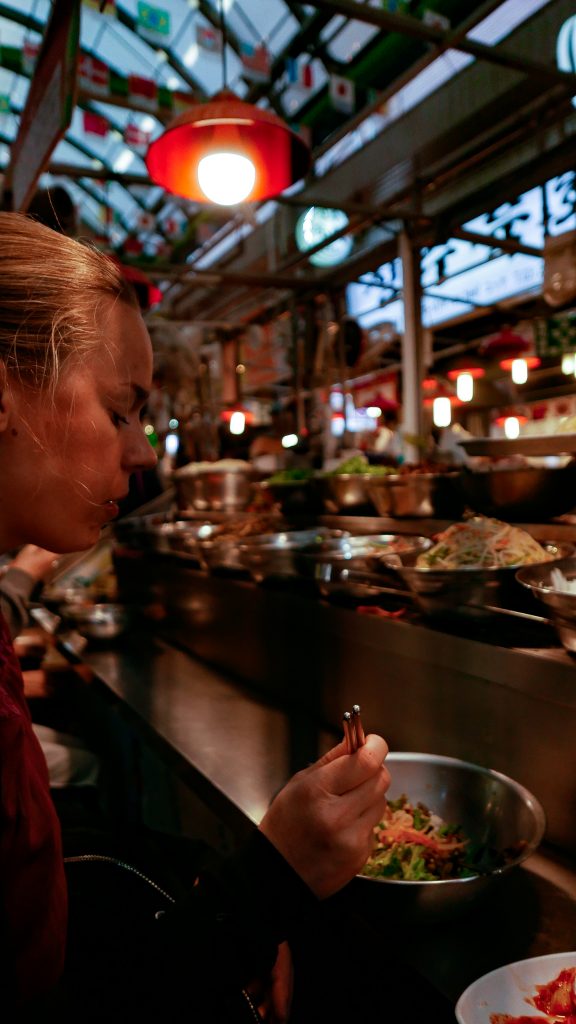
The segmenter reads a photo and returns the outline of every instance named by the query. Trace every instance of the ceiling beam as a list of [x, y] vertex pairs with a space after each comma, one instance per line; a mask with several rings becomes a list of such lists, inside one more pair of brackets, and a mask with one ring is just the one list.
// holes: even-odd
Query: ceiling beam
[[500, 46], [489, 46], [467, 38], [460, 38], [458, 32], [444, 31], [431, 27], [419, 19], [400, 13], [391, 13], [380, 8], [371, 7], [366, 3], [349, 0], [310, 0], [310, 5], [322, 10], [329, 10], [335, 15], [340, 14], [350, 19], [373, 25], [388, 32], [394, 32], [414, 38], [438, 47], [442, 50], [453, 48], [469, 54], [476, 58], [538, 79], [551, 85], [563, 84], [568, 92], [576, 93], [576, 74], [562, 71], [528, 58], [519, 56]]

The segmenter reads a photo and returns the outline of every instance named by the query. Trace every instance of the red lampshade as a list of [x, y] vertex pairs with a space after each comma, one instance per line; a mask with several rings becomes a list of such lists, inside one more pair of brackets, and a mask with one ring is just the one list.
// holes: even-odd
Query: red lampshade
[[482, 367], [472, 365], [468, 366], [464, 366], [461, 368], [449, 370], [447, 374], [448, 379], [455, 380], [462, 374], [468, 374], [474, 379], [479, 379], [485, 375], [485, 371]]
[[198, 165], [205, 156], [220, 153], [232, 153], [247, 157], [255, 167], [255, 181], [251, 190], [241, 201], [263, 200], [279, 194], [305, 175], [310, 165], [310, 150], [301, 137], [294, 132], [275, 114], [242, 101], [226, 88], [208, 102], [192, 107], [171, 122], [164, 133], [150, 145], [146, 158], [146, 164], [152, 180], [170, 192], [198, 202], [219, 201], [210, 200], [199, 184]]
[[254, 413], [241, 405], [236, 405], [236, 406], [222, 410], [220, 414], [220, 419], [224, 422], [230, 423], [232, 416], [235, 412], [241, 412], [244, 416], [246, 425], [251, 425], [254, 421]]
[[502, 369], [508, 371], [512, 369], [512, 363], [518, 359], [523, 359], [526, 364], [528, 369], [534, 369], [540, 366], [541, 360], [535, 356], [527, 356], [521, 354], [512, 358], [508, 358], [501, 360], [499, 364]]
[[493, 421], [495, 425], [503, 427], [507, 420], [513, 418], [518, 420], [519, 424], [523, 425], [528, 422], [528, 417], [522, 414], [517, 414], [513, 412], [508, 414], [498, 416]]
[[437, 386], [438, 382], [435, 378], [426, 378], [422, 380], [422, 389], [426, 391], [430, 391], [434, 390]]
[[482, 355], [491, 358], [519, 357], [530, 348], [530, 342], [522, 336], [514, 332], [509, 327], [504, 327], [499, 334], [495, 335], [487, 340], [483, 345], [481, 349]]

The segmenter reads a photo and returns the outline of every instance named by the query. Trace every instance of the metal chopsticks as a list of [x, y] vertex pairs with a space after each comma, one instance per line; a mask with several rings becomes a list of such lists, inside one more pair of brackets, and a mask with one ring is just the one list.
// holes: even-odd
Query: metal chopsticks
[[350, 754], [354, 753], [359, 747], [364, 745], [366, 741], [363, 727], [360, 715], [360, 705], [354, 704], [351, 712], [344, 712], [343, 719], [344, 735], [346, 746], [346, 752]]

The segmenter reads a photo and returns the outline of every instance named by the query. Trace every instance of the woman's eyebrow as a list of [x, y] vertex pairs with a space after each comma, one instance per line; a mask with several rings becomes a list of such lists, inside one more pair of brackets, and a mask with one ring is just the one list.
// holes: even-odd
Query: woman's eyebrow
[[134, 394], [134, 404], [143, 404], [150, 398], [150, 391], [131, 381], [122, 382], [121, 386], [129, 388]]

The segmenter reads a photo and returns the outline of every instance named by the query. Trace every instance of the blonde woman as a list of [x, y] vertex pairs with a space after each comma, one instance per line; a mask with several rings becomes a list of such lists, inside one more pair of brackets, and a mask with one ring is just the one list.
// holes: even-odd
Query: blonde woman
[[[59, 554], [93, 546], [103, 526], [115, 517], [133, 471], [152, 467], [156, 458], [141, 428], [140, 416], [152, 384], [152, 346], [135, 298], [111, 259], [20, 214], [0, 213], [0, 552], [32, 543]], [[127, 949], [118, 987], [107, 991], [108, 981], [96, 961], [88, 965], [85, 1004], [76, 1019], [112, 1018], [121, 1003], [127, 1013], [161, 1012], [164, 1020], [233, 1020], [231, 994], [271, 966], [290, 927], [349, 881], [367, 859], [373, 826], [383, 814], [389, 778], [383, 763], [387, 750], [384, 740], [372, 735], [363, 749], [347, 756], [341, 743], [320, 761], [294, 777], [274, 800], [251, 844], [208, 879], [201, 878], [190, 892], [134, 938], [134, 949]], [[40, 1005], [61, 983], [66, 953], [67, 893], [58, 823], [50, 801], [46, 768], [23, 697], [21, 677], [5, 625], [0, 621], [0, 975], [4, 1003]], [[114, 938], [114, 920], [109, 920], [109, 937]]]

